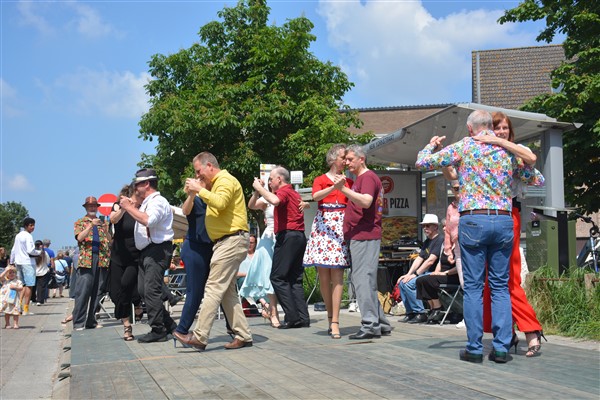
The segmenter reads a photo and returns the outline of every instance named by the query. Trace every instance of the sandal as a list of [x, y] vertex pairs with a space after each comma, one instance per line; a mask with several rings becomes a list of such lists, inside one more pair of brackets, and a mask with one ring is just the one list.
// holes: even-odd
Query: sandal
[[124, 326], [124, 333], [123, 340], [126, 341], [132, 341], [135, 339], [132, 333], [132, 326], [130, 325], [128, 326]]
[[329, 316], [327, 317], [329, 322], [328, 323], [328, 329], [327, 334], [330, 335], [332, 334], [331, 324], [334, 323], [330, 320], [332, 320], [332, 316]]
[[[330, 335], [332, 339], [341, 339], [341, 334], [339, 333], [333, 333], [333, 331]], [[339, 330], [339, 322], [336, 322], [332, 321], [331, 324], [337, 324]]]
[[65, 318], [65, 319], [61, 321], [61, 325], [62, 323], [63, 325], [69, 323], [67, 322], [71, 322], [73, 318], [72, 319], [72, 315], [69, 316]]
[[526, 332], [526, 334], [529, 333], [535, 333], [537, 337], [538, 343], [538, 344], [531, 346], [529, 346], [527, 351], [526, 353], [526, 357], [535, 357], [540, 355], [541, 345], [541, 337], [542, 339], [542, 336], [547, 343], [547, 340], [543, 333], [543, 331], [535, 331], [533, 332]]
[[271, 310], [270, 306], [266, 303], [264, 303], [263, 305], [262, 303], [262, 308], [261, 313], [262, 317], [266, 320], [270, 320], [271, 316]]

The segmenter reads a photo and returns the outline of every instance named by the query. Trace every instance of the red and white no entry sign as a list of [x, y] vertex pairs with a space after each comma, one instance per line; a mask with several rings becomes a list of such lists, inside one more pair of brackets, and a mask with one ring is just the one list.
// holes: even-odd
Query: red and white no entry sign
[[113, 205], [117, 200], [118, 199], [116, 195], [109, 193], [100, 196], [98, 200], [100, 204], [100, 206], [98, 210], [102, 215], [109, 216]]

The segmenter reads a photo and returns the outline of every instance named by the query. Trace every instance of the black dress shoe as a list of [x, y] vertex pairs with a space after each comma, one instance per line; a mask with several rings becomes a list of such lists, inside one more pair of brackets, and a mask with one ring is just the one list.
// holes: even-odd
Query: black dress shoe
[[483, 358], [483, 354], [477, 354], [471, 353], [464, 349], [465, 350], [460, 350], [459, 354], [459, 358], [464, 361], [476, 363], [482, 363]]
[[439, 324], [443, 318], [443, 313], [441, 309], [436, 309], [432, 311], [432, 313], [428, 316], [427, 323], [430, 324]]
[[358, 340], [363, 340], [368, 339], [379, 338], [382, 336], [362, 331], [360, 331], [355, 334], [349, 336], [349, 339]]
[[291, 329], [302, 328], [306, 328], [310, 327], [310, 321], [298, 321], [291, 323], [292, 322], [287, 322], [281, 323], [278, 327], [278, 329]]
[[427, 314], [423, 313], [419, 314], [418, 314], [412, 319], [407, 322], [408, 323], [410, 324], [423, 323], [427, 322], [428, 318]]
[[497, 363], [505, 363], [508, 361], [507, 358], [507, 352], [497, 351], [493, 350], [493, 351], [489, 353], [488, 359]]
[[138, 342], [141, 343], [164, 342], [167, 341], [169, 335], [166, 331], [162, 332], [157, 332], [153, 330], [148, 333], [144, 335], [138, 337]]
[[410, 314], [406, 314], [404, 318], [400, 319], [399, 322], [406, 323], [415, 318], [416, 316], [416, 314], [408, 313]]
[[170, 306], [173, 307], [179, 302], [183, 299], [183, 296], [179, 295], [174, 295], [169, 301]]

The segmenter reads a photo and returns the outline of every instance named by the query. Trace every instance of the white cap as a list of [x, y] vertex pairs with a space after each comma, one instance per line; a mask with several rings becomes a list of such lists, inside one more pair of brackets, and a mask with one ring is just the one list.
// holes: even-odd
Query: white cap
[[437, 215], [433, 214], [425, 214], [425, 215], [421, 223], [420, 222], [421, 225], [428, 224], [432, 224], [439, 225], [439, 221]]

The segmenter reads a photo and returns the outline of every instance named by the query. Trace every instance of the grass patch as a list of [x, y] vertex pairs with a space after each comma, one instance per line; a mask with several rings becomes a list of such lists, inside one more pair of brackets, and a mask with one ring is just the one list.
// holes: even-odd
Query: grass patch
[[600, 284], [596, 284], [590, 292], [586, 292], [584, 281], [584, 275], [590, 271], [579, 268], [572, 268], [566, 273], [559, 277], [553, 269], [546, 266], [533, 272], [526, 291], [529, 300], [536, 311], [538, 318], [544, 329], [548, 333], [587, 339], [600, 340]]

